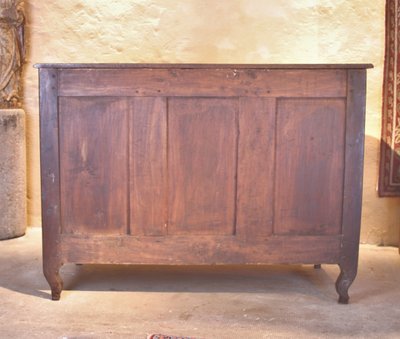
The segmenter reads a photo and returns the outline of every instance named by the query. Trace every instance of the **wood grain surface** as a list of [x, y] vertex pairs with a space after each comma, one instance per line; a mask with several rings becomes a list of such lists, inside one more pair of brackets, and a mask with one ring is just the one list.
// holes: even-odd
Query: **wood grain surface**
[[62, 235], [62, 254], [64, 262], [72, 263], [76, 262], [98, 264], [164, 264], [175, 265], [200, 264], [204, 265], [223, 264], [263, 264], [267, 263], [284, 264], [314, 264], [316, 259], [326, 264], [331, 263], [337, 263], [339, 258], [339, 250], [342, 236], [276, 236], [260, 237], [251, 240], [241, 239], [236, 236], [195, 236], [195, 242], [192, 236], [144, 237], [122, 236], [90, 236], [84, 237], [80, 236]]
[[129, 156], [130, 206], [130, 233], [133, 235], [161, 235], [167, 232], [167, 140], [167, 102], [165, 98], [140, 97], [130, 100], [132, 110], [131, 110], [129, 119], [130, 121], [129, 125], [130, 129], [129, 135], [130, 141]]
[[274, 167], [275, 155], [275, 132], [276, 108], [276, 99], [272, 98], [240, 98], [239, 135], [238, 163], [237, 196], [237, 220], [236, 233], [249, 239], [255, 239], [260, 236], [272, 234], [273, 230], [274, 215], [273, 214], [275, 165]]
[[126, 99], [110, 98], [71, 98], [61, 97], [59, 101], [60, 143], [60, 160], [61, 180], [60, 184], [62, 232], [67, 233], [96, 234], [126, 234], [128, 226], [127, 205], [128, 188], [127, 155], [126, 151], [128, 136], [128, 105]]
[[238, 132], [237, 128], [238, 100], [234, 99], [206, 98], [177, 98], [169, 100], [168, 111], [168, 149], [169, 211], [168, 234], [190, 234], [194, 235], [203, 234], [215, 235], [224, 234], [229, 235], [234, 233], [235, 229], [236, 183], [235, 185], [237, 144]]
[[43, 241], [42, 249], [43, 253], [43, 273], [51, 288], [52, 300], [59, 300], [63, 286], [63, 282], [60, 276], [59, 271], [62, 264], [62, 253], [60, 247], [61, 223], [60, 212], [61, 208], [60, 193], [59, 141], [58, 138], [59, 133], [58, 118], [58, 71], [53, 69], [41, 69], [39, 72], [40, 90], [40, 136], [41, 141], [40, 148], [41, 180], [41, 190]]
[[329, 69], [318, 69], [311, 71], [304, 71], [292, 69], [284, 70], [258, 70], [233, 68], [226, 69], [139, 69], [134, 68], [117, 71], [113, 69], [67, 69], [60, 72], [59, 89], [60, 95], [65, 96], [162, 96], [172, 97], [192, 96], [253, 97], [280, 97], [284, 96], [295, 97], [346, 97], [346, 88], [347, 74], [345, 70]]
[[345, 117], [346, 108], [344, 99], [322, 99], [285, 99], [279, 100], [277, 109], [276, 182], [275, 209], [275, 234], [339, 234], [341, 230], [342, 206], [343, 192]]

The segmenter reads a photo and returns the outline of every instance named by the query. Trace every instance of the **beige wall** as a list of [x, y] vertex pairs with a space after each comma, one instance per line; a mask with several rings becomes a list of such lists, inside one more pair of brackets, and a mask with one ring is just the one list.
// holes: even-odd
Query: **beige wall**
[[25, 74], [25, 107], [27, 112], [28, 144], [28, 191], [29, 225], [40, 225], [39, 138], [38, 119], [37, 72], [32, 67], [33, 63], [46, 62], [151, 62], [214, 63], [373, 63], [376, 67], [368, 72], [367, 125], [362, 236], [362, 242], [393, 244], [398, 241], [400, 213], [400, 199], [377, 198], [376, 190], [378, 155], [378, 141], [380, 132], [381, 90], [384, 42], [384, 0], [146, 0], [124, 1], [100, 0], [57, 0], [49, 1], [27, 0], [29, 51]]

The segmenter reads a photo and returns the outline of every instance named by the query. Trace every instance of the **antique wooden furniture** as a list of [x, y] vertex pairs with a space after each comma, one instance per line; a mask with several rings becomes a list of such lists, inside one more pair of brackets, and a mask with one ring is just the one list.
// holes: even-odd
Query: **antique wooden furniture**
[[53, 300], [59, 300], [62, 287], [59, 268], [66, 263], [177, 264], [261, 264], [267, 263], [339, 264], [341, 272], [336, 284], [340, 303], [348, 303], [348, 289], [356, 275], [357, 268], [362, 187], [366, 70], [371, 65], [232, 65], [144, 64], [40, 64], [40, 88], [41, 162], [44, 273], [51, 287]]

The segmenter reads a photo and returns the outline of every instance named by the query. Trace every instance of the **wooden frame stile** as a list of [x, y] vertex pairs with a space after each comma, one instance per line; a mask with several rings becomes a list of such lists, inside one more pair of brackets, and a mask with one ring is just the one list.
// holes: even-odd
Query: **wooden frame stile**
[[51, 288], [52, 296], [52, 300], [59, 300], [63, 285], [59, 272], [62, 263], [60, 247], [61, 226], [60, 213], [60, 185], [59, 170], [58, 105], [58, 69], [40, 69], [39, 77], [40, 81], [40, 115], [41, 157], [40, 161], [41, 165], [41, 180], [42, 204], [45, 208], [42, 209], [43, 258], [43, 268], [44, 274]]
[[360, 232], [361, 208], [362, 203], [363, 171], [364, 143], [365, 117], [365, 106], [366, 70], [348, 70], [347, 97], [346, 128], [345, 157], [344, 193], [343, 204], [341, 255], [339, 260], [340, 274], [336, 283], [336, 289], [339, 295], [339, 303], [347, 304], [349, 299], [348, 290], [355, 278], [357, 273]]

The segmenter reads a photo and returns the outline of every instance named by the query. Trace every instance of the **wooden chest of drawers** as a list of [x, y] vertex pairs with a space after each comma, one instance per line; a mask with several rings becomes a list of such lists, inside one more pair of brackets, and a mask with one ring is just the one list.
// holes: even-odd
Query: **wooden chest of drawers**
[[348, 290], [357, 272], [362, 185], [366, 71], [369, 65], [235, 65], [143, 64], [40, 64], [40, 82], [41, 169], [44, 273], [51, 287], [53, 299], [58, 300], [63, 289], [59, 269], [65, 263], [178, 264], [272, 264], [276, 263], [339, 264], [341, 272], [336, 284], [340, 303], [348, 303]]

